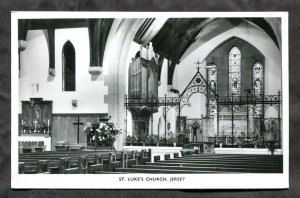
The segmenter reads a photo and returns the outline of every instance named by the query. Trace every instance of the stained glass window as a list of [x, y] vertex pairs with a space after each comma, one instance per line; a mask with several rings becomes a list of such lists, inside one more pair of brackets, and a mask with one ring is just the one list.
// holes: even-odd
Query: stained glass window
[[263, 93], [263, 67], [261, 63], [260, 62], [256, 62], [253, 66], [253, 91], [256, 97], [261, 97]]
[[241, 54], [240, 50], [236, 47], [234, 47], [230, 50], [229, 55], [229, 95], [240, 95], [241, 77]]

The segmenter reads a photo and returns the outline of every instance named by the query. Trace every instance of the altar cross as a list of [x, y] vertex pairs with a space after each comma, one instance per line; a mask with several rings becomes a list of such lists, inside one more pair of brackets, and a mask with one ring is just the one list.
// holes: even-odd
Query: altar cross
[[38, 121], [36, 119], [33, 121], [34, 125], [34, 132], [36, 132], [36, 129]]
[[195, 62], [193, 63], [197, 65], [197, 67], [196, 67], [198, 71], [199, 71], [203, 64], [203, 63], [198, 60]]
[[84, 125], [84, 123], [80, 122], [80, 119], [78, 115], [77, 120], [77, 122], [73, 123], [73, 125], [77, 125], [77, 144], [79, 144], [79, 137], [80, 125]]

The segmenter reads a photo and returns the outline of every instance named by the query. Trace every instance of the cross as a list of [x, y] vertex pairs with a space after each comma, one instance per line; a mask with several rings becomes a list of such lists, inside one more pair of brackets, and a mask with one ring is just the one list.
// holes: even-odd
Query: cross
[[34, 127], [34, 132], [36, 132], [36, 126], [38, 122], [36, 119], [33, 121], [34, 125], [35, 129]]
[[197, 65], [197, 67], [196, 67], [199, 72], [200, 67], [201, 69], [202, 63], [198, 60], [195, 62], [193, 63]]
[[73, 123], [73, 125], [77, 125], [77, 144], [79, 144], [79, 129], [80, 125], [84, 125], [84, 123], [81, 123], [79, 119], [79, 115], [77, 118], [78, 118], [76, 123]]
[[38, 93], [39, 89], [39, 83], [32, 83], [32, 86], [36, 86], [36, 90]]

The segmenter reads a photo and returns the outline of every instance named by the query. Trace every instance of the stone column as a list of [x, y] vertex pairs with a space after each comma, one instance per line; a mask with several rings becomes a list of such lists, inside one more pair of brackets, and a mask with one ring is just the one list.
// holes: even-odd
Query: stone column
[[[104, 72], [104, 82], [107, 87], [108, 85], [108, 94], [105, 98], [105, 101], [108, 105], [108, 113], [111, 117], [111, 122], [118, 123], [121, 129], [124, 129], [124, 125], [125, 111], [124, 104], [125, 100], [124, 97], [126, 94], [126, 84], [127, 80], [126, 77], [127, 67], [125, 66], [129, 50], [132, 43], [135, 35], [138, 29], [144, 20], [145, 19], [115, 19], [112, 25], [107, 41], [106, 48], [104, 54], [103, 63], [103, 67], [107, 69], [107, 73]], [[124, 132], [118, 136], [117, 140], [114, 145], [117, 150], [122, 150], [123, 146], [123, 141], [126, 137], [125, 136], [126, 134]]]

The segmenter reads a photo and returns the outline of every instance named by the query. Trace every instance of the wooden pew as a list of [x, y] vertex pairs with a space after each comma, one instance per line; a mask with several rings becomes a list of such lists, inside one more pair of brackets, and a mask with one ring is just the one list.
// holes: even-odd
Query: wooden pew
[[174, 153], [174, 158], [179, 158], [179, 153]]
[[84, 174], [89, 173], [87, 172], [93, 173], [97, 170], [98, 171], [103, 171], [103, 161], [102, 163], [100, 162], [104, 160], [101, 156], [102, 160], [98, 160], [95, 164], [88, 166], [87, 161], [85, 156], [81, 156], [77, 158], [79, 159], [62, 158], [58, 161], [40, 160], [36, 163], [35, 161], [29, 162], [21, 162], [20, 165], [20, 173], [47, 173], [60, 174], [58, 173], [70, 174], [77, 173], [76, 171], [78, 168], [79, 173]]
[[63, 174], [77, 174], [78, 172], [83, 174], [88, 173], [100, 173], [106, 171], [113, 172], [117, 168], [121, 167], [125, 168], [130, 167], [133, 165], [139, 165], [139, 159], [142, 163], [146, 162], [149, 157], [147, 157], [147, 153], [145, 152], [139, 156], [137, 152], [133, 152], [129, 153], [123, 152], [119, 154], [121, 152], [109, 153], [105, 152], [103, 156], [98, 154], [104, 152], [82, 152], [70, 151], [68, 152], [52, 152], [36, 153], [20, 154], [19, 156], [20, 166], [19, 164], [20, 173], [40, 173]]
[[126, 152], [122, 151], [121, 154], [121, 167], [123, 168], [127, 168], [128, 166], [128, 156]]
[[49, 161], [49, 167], [51, 174], [59, 174], [64, 173], [64, 170], [69, 168], [68, 165], [68, 163], [67, 158], [61, 158], [58, 160], [53, 160]]
[[49, 173], [49, 161], [45, 160], [40, 160], [36, 162], [31, 162], [27, 163], [23, 162], [19, 162], [19, 174], [27, 174], [44, 173]]
[[19, 162], [18, 165], [19, 170], [19, 174], [24, 174], [25, 164], [25, 162]]
[[[156, 162], [160, 160], [160, 156], [154, 156], [154, 162]], [[144, 163], [146, 164], [150, 163], [148, 162]]]
[[165, 160], [171, 159], [170, 158], [170, 154], [165, 154], [164, 156]]
[[117, 161], [117, 157], [115, 153], [109, 153], [108, 159], [103, 160], [104, 164], [103, 162], [103, 170], [105, 171], [114, 172], [116, 168], [118, 168], [122, 166], [121, 161]]
[[149, 162], [146, 162], [146, 165], [134, 165], [130, 168], [117, 168], [116, 171], [124, 173], [124, 172], [131, 173], [282, 173], [283, 169], [282, 168], [282, 156], [277, 157], [269, 156], [243, 155], [238, 156], [236, 155], [199, 155], [195, 156], [185, 156], [181, 158], [168, 159], [164, 160], [154, 160], [157, 161], [153, 163]]
[[193, 174], [208, 173], [221, 173], [217, 171], [208, 171], [190, 170], [181, 170], [163, 169], [153, 169], [135, 168], [116, 168], [117, 173], [126, 173], [124, 172], [131, 173], [143, 173], [160, 174], [164, 173], [167, 174], [190, 174], [195, 173]]
[[87, 164], [86, 156], [80, 156], [76, 162], [77, 162], [75, 167], [74, 165], [74, 161], [70, 162], [73, 164], [68, 164], [68, 168], [64, 169], [63, 172], [65, 174], [86, 174], [88, 169]]
[[[42, 160], [45, 161], [49, 161], [48, 165], [48, 169], [53, 173], [64, 173], [65, 168], [66, 169], [73, 168], [80, 168], [81, 173], [85, 173], [89, 171], [88, 166], [92, 165], [90, 169], [92, 172], [96, 170], [102, 171], [103, 169], [103, 163], [99, 164], [99, 159], [97, 159], [97, 155], [92, 156], [88, 156], [89, 158], [86, 157], [85, 159], [76, 156], [78, 156], [79, 155], [61, 155], [61, 154], [57, 156], [55, 155], [50, 156], [41, 155], [37, 155], [33, 156], [31, 155], [25, 156], [27, 157], [19, 160], [23, 161], [24, 165], [30, 165], [35, 166], [37, 170], [38, 168], [37, 162], [40, 159], [48, 158], [48, 160]], [[57, 158], [61, 156], [70, 156], [63, 158], [67, 160], [67, 164], [66, 165], [65, 160], [60, 159]], [[36, 170], [33, 167], [31, 168], [35, 170], [30, 171], [33, 173], [36, 173], [40, 172]], [[73, 173], [75, 169], [72, 169], [71, 173]], [[69, 157], [71, 156], [75, 156], [76, 157]], [[47, 169], [47, 168], [43, 168], [43, 169]], [[23, 167], [22, 165], [19, 166]]]
[[131, 165], [138, 165], [138, 155], [137, 151], [132, 151], [131, 154], [131, 158], [129, 154], [128, 157], [130, 159], [127, 159], [127, 167], [125, 168], [129, 168], [133, 166]]
[[49, 164], [49, 160], [39, 160], [37, 164], [38, 169], [38, 173], [50, 173]]
[[103, 172], [103, 156], [101, 155], [95, 155], [95, 164], [92, 164], [88, 165], [88, 173], [94, 174], [96, 173]]
[[77, 167], [73, 168], [71, 168], [65, 169], [63, 173], [66, 174], [80, 174], [81, 173], [79, 168]]
[[148, 153], [146, 150], [141, 150], [141, 152], [139, 156], [138, 157], [138, 164], [142, 165], [146, 163], [147, 162], [151, 162], [151, 149]]
[[87, 161], [86, 156], [80, 156], [79, 159], [79, 164], [78, 162], [80, 173], [82, 174], [86, 174], [88, 170], [88, 165]]
[[276, 169], [271, 169], [252, 167], [212, 167], [192, 166], [168, 166], [153, 164], [149, 165], [135, 165], [131, 168], [143, 169], [147, 169], [166, 170], [164, 169], [171, 170], [178, 170], [193, 171], [212, 172], [216, 172], [214, 171], [221, 172], [229, 172], [234, 173], [232, 172], [241, 173], [279, 173], [280, 171]]
[[225, 167], [223, 168], [229, 167], [242, 168], [253, 167], [271, 169], [280, 169], [283, 167], [278, 166], [275, 164], [271, 165], [259, 164], [236, 163], [238, 164], [224, 163], [220, 162], [220, 163], [209, 162], [203, 163], [192, 163], [183, 161], [179, 162], [178, 162], [158, 161], [157, 162], [151, 163], [146, 163], [146, 165], [154, 165], [173, 166], [180, 166], [199, 167]]

